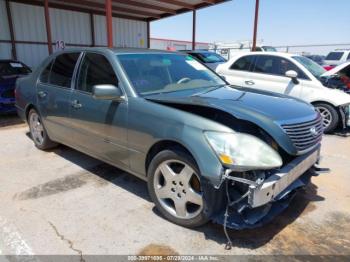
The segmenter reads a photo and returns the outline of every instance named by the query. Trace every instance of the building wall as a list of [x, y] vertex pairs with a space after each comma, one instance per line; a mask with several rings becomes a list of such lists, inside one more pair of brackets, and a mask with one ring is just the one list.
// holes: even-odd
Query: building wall
[[[113, 44], [117, 47], [124, 47], [147, 48], [147, 23], [142, 21], [136, 21], [132, 20], [113, 17], [112, 21], [113, 25], [113, 31], [114, 39]], [[95, 41], [96, 45], [107, 45], [106, 21], [105, 16], [98, 15], [94, 15], [95, 35]]]
[[60, 40], [67, 42], [65, 43], [82, 44], [87, 44], [91, 45], [92, 43], [91, 29], [90, 14], [80, 12], [63, 10], [57, 9], [50, 9], [50, 15], [51, 29], [53, 42]]
[[[3, 40], [10, 40], [10, 33], [8, 23], [8, 19], [6, 11], [5, 1], [3, 0], [1, 0], [0, 3], [0, 39]], [[0, 43], [0, 59], [5, 59], [11, 57], [11, 44], [7, 43]]]
[[[43, 7], [27, 5], [13, 2], [11, 2], [10, 5], [14, 30], [14, 38], [18, 41], [47, 42], [46, 28], [45, 24], [44, 11]], [[23, 62], [29, 66], [34, 67], [40, 63], [48, 54], [48, 50], [47, 45], [43, 44], [37, 44], [17, 43], [16, 45], [17, 59]]]
[[[15, 41], [35, 42], [33, 43], [16, 43], [17, 59], [27, 64], [32, 67], [36, 67], [48, 54], [46, 27], [45, 21], [44, 10], [43, 6], [35, 6], [13, 2], [10, 2], [10, 6], [13, 22]], [[53, 45], [53, 50], [56, 51], [56, 41], [64, 41], [66, 48], [81, 46], [92, 46], [91, 15], [87, 13], [51, 8], [49, 7], [51, 27], [51, 33]], [[142, 21], [137, 21], [113, 17], [114, 45], [118, 47], [130, 47], [143, 48], [147, 47], [147, 23]], [[93, 15], [94, 29], [95, 45], [100, 46], [107, 46], [106, 27], [106, 20], [105, 16], [97, 15]], [[10, 36], [5, 0], [0, 0], [0, 40], [10, 40]], [[4, 59], [11, 58], [11, 43], [0, 43], [0, 58]]]

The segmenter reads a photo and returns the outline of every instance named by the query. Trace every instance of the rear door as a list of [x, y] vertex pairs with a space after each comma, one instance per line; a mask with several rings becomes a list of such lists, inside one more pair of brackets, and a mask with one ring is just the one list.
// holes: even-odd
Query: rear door
[[69, 124], [70, 97], [72, 90], [72, 79], [75, 67], [77, 63], [80, 53], [78, 52], [74, 52], [70, 53], [66, 53], [59, 55], [48, 64], [42, 72], [38, 80], [37, 87], [37, 98], [39, 110], [45, 127], [50, 136], [53, 140], [57, 140], [61, 142], [70, 143], [72, 142], [72, 137], [70, 133]]
[[256, 56], [248, 55], [237, 59], [237, 60], [233, 62], [233, 63], [224, 73], [225, 78], [230, 84], [238, 86], [246, 86], [245, 81], [247, 81], [247, 78], [249, 78], [250, 72], [254, 65], [254, 61], [255, 57]]
[[75, 83], [75, 88], [71, 96], [70, 106], [71, 110], [71, 116], [70, 123], [72, 127], [75, 144], [79, 149], [89, 154], [121, 167], [125, 167], [129, 166], [128, 159], [129, 156], [127, 148], [127, 123], [128, 105], [127, 101], [98, 100], [92, 97], [92, 90], [94, 85], [108, 84], [118, 86], [118, 78], [109, 60], [101, 53], [86, 52], [84, 55], [80, 64]]

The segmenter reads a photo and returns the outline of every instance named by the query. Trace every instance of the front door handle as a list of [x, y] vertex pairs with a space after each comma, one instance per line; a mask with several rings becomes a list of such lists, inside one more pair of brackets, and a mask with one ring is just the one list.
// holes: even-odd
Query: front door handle
[[40, 91], [36, 94], [38, 94], [39, 98], [45, 98], [47, 95], [47, 93], [43, 91]]
[[256, 83], [254, 81], [250, 80], [246, 81], [245, 80], [245, 84], [249, 85], [253, 85]]
[[73, 108], [78, 109], [80, 109], [82, 106], [81, 102], [80, 104], [78, 100], [73, 100], [71, 104]]

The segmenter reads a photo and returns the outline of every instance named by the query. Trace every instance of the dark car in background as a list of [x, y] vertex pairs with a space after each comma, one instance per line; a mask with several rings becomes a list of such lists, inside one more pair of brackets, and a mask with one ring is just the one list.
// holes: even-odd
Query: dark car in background
[[296, 190], [308, 184], [313, 174], [313, 167], [318, 162], [323, 131], [321, 116], [307, 103], [286, 96], [230, 86], [218, 75], [187, 54], [152, 50], [132, 49], [84, 48], [55, 53], [46, 59], [31, 76], [19, 79], [16, 84], [16, 105], [20, 116], [29, 123], [32, 138], [38, 149], [47, 149], [62, 143], [124, 170], [148, 182], [148, 188], [151, 198], [162, 215], [173, 222], [186, 227], [199, 226], [211, 220], [236, 229], [257, 227], [269, 221], [288, 206]]
[[0, 60], [0, 114], [12, 113], [16, 112], [15, 103], [15, 86], [16, 80], [20, 77], [27, 75], [31, 73], [31, 69], [23, 63], [18, 61], [12, 60]]
[[310, 59], [318, 64], [322, 66], [324, 64], [325, 56], [319, 55], [306, 55], [304, 56]]
[[228, 61], [220, 55], [214, 52], [205, 50], [194, 50], [192, 51], [183, 51], [185, 52], [198, 60], [213, 70], [215, 70], [218, 65], [224, 63]]

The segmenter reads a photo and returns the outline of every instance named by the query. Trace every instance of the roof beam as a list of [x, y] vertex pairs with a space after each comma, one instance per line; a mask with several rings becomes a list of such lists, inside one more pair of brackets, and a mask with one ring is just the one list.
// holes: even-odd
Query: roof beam
[[[112, 6], [112, 10], [116, 12], [123, 12], [140, 15], [148, 17], [160, 18], [160, 15], [153, 13], [137, 10], [125, 8], [114, 6]], [[84, 0], [60, 0], [60, 2], [64, 2], [70, 4], [75, 4], [92, 7], [95, 8], [105, 9], [105, 5], [101, 3]]]
[[216, 2], [216, 0], [203, 0], [201, 1], [209, 4], [215, 4]]
[[195, 6], [187, 3], [185, 2], [180, 1], [176, 0], [156, 0], [157, 2], [166, 3], [182, 7], [183, 8], [192, 10], [195, 9]]
[[[55, 8], [63, 10], [75, 11], [78, 12], [91, 13], [99, 15], [105, 15], [105, 11], [101, 10], [97, 10], [92, 8], [87, 7], [83, 7], [73, 6], [64, 4], [60, 4], [53, 2], [52, 4], [50, 1], [50, 8]], [[126, 14], [114, 13], [113, 12], [113, 17], [115, 17], [133, 20], [143, 21], [147, 21], [147, 18], [138, 17]], [[32, 0], [8, 0], [11, 2], [15, 2], [29, 5], [40, 6], [44, 6], [43, 2], [42, 1]], [[59, 1], [63, 1], [65, 0], [61, 0]], [[71, 2], [71, 1], [72, 0], [68, 1]]]
[[126, 5], [137, 7], [154, 10], [160, 11], [172, 14], [176, 14], [176, 11], [172, 9], [168, 8], [167, 8], [160, 6], [149, 4], [138, 2], [131, 0], [112, 0], [113, 3], [125, 4]]

